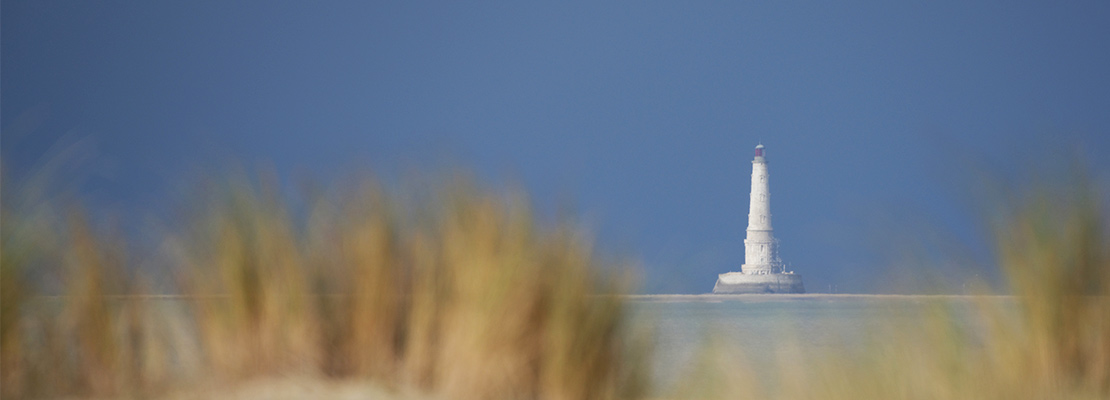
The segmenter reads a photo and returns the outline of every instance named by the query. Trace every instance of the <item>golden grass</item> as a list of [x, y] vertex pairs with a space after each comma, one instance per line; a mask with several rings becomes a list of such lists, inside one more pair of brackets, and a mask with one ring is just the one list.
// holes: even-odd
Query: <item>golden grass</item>
[[142, 293], [140, 281], [119, 237], [91, 229], [79, 211], [59, 220], [51, 208], [38, 220], [19, 208], [29, 202], [4, 202], [3, 394], [5, 398], [76, 396], [145, 397], [198, 384], [231, 386], [258, 378], [299, 376], [332, 381], [366, 380], [398, 393], [419, 393], [448, 398], [518, 398], [593, 399], [637, 397], [645, 383], [643, 363], [634, 358], [639, 350], [627, 341], [625, 309], [619, 298], [594, 294], [623, 292], [627, 287], [618, 265], [604, 266], [581, 233], [564, 224], [544, 226], [533, 218], [526, 197], [487, 194], [461, 179], [418, 200], [400, 201], [369, 179], [348, 187], [348, 192], [318, 195], [297, 218], [271, 185], [242, 177], [203, 184], [183, 220], [166, 238], [166, 259], [178, 273], [185, 312], [137, 297], [123, 298], [114, 295]]
[[[3, 397], [51, 397], [82, 393], [110, 396], [141, 395], [169, 380], [165, 352], [173, 348], [156, 329], [161, 318], [146, 307], [144, 302], [114, 300], [111, 295], [141, 292], [138, 281], [128, 274], [125, 250], [117, 235], [94, 233], [78, 209], [59, 216], [48, 199], [5, 191], [3, 214], [2, 276], [2, 343], [0, 363]], [[63, 294], [56, 297], [42, 297], [50, 294]]]
[[[207, 182], [165, 239], [164, 266], [177, 272], [183, 301], [162, 302], [113, 296], [144, 293], [144, 282], [120, 235], [90, 225], [75, 205], [58, 203], [4, 179], [0, 276], [0, 390], [4, 398], [96, 397], [154, 397], [195, 387], [233, 387], [244, 382], [293, 379], [341, 384], [368, 382], [388, 395], [467, 399], [579, 399], [642, 398], [647, 395], [650, 348], [631, 329], [622, 296], [631, 285], [621, 264], [599, 260], [586, 235], [566, 223], [537, 222], [523, 194], [493, 195], [461, 179], [418, 195], [400, 196], [369, 179], [311, 196], [305, 209], [291, 210], [274, 184], [241, 176]], [[956, 311], [937, 303], [928, 318], [890, 332], [875, 332], [871, 347], [862, 352], [802, 354], [800, 347], [785, 345], [778, 366], [752, 365], [743, 361], [742, 350], [708, 344], [700, 363], [672, 392], [673, 398], [886, 398], [1110, 398], [1110, 246], [1105, 209], [1088, 182], [1066, 190], [1017, 198], [993, 227], [998, 259], [1016, 303], [985, 298], [977, 304], [974, 329], [958, 324]]]
[[[797, 343], [785, 342], [779, 350], [778, 366], [752, 365], [743, 361], [743, 350], [710, 343], [698, 366], [676, 393], [675, 398], [890, 399], [994, 399], [1039, 398], [1096, 399], [1110, 398], [1110, 238], [1106, 231], [1109, 219], [1091, 181], [1080, 179], [1073, 186], [1012, 197], [1011, 202], [999, 204], [999, 217], [991, 223], [995, 253], [1012, 297], [974, 296], [970, 317], [954, 303], [939, 300], [926, 305], [926, 316], [909, 323], [895, 325], [881, 332], [873, 332], [866, 350], [801, 354]], [[770, 368], [770, 373], [752, 374]]]

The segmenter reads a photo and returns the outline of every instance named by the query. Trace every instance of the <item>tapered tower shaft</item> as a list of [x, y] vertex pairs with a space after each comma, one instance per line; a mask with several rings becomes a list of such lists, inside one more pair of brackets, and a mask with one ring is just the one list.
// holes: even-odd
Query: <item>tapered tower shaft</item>
[[783, 272], [777, 249], [777, 241], [773, 238], [772, 219], [770, 208], [770, 199], [768, 166], [764, 153], [764, 148], [761, 144], [756, 147], [752, 167], [750, 207], [748, 217], [747, 237], [745, 241], [745, 262], [742, 266], [742, 271], [747, 274], [762, 274]]

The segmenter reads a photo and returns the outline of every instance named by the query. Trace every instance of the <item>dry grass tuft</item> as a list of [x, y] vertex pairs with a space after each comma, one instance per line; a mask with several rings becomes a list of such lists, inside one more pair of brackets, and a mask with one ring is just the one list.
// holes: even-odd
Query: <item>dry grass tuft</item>
[[184, 290], [191, 302], [193, 321], [205, 357], [206, 367], [214, 376], [232, 380], [263, 374], [311, 371], [318, 358], [315, 335], [318, 329], [311, 303], [310, 290], [299, 238], [286, 210], [273, 189], [255, 189], [244, 179], [236, 184], [216, 182], [204, 188], [204, 195], [193, 203], [197, 208], [191, 216], [186, 234], [173, 238], [174, 257], [181, 265]]
[[[865, 351], [781, 357], [776, 374], [753, 381], [750, 374], [732, 373], [690, 398], [883, 399], [989, 399], [1044, 398], [1098, 399], [1110, 397], [1110, 238], [1106, 211], [1091, 182], [1079, 178], [1074, 185], [1063, 190], [1047, 190], [1026, 196], [1015, 196], [992, 226], [996, 256], [1013, 297], [984, 296], [976, 299], [970, 312], [964, 303], [947, 303], [941, 300], [927, 306], [923, 318], [880, 332], [872, 332], [873, 338]], [[716, 371], [749, 371], [758, 367], [735, 362], [723, 364], [708, 356], [702, 363], [714, 364]], [[798, 351], [796, 344], [783, 344], [782, 354]]]
[[250, 190], [251, 184], [234, 184], [216, 204], [205, 204], [201, 228], [183, 253], [202, 257], [188, 259], [190, 293], [199, 300], [195, 307], [198, 329], [213, 369], [238, 376], [250, 373], [317, 373], [334, 378], [365, 378], [459, 398], [616, 398], [625, 396], [625, 360], [623, 304], [614, 297], [590, 297], [599, 293], [616, 293], [625, 289], [617, 279], [607, 276], [580, 235], [568, 228], [543, 229], [536, 224], [524, 198], [484, 195], [466, 183], [456, 183], [424, 202], [400, 204], [371, 181], [354, 185], [355, 190], [330, 198], [316, 198], [301, 231], [271, 193]]
[[526, 197], [487, 194], [465, 181], [454, 182], [419, 200], [403, 202], [369, 179], [347, 187], [351, 191], [316, 196], [302, 213], [289, 209], [273, 184], [241, 178], [204, 184], [179, 229], [170, 229], [165, 254], [180, 279], [182, 299], [160, 302], [146, 297], [121, 237], [92, 229], [79, 211], [60, 219], [53, 206], [33, 215], [20, 208], [33, 202], [5, 202], [3, 262], [3, 397], [149, 397], [169, 390], [180, 393], [191, 385], [236, 387], [239, 383], [294, 376], [326, 381], [365, 381], [387, 390], [452, 398], [518, 398], [593, 399], [637, 397], [645, 382], [639, 347], [626, 341], [625, 307], [619, 297], [594, 295], [619, 293], [628, 287], [615, 266], [604, 266], [581, 233], [565, 225], [546, 227], [534, 220]]
[[120, 295], [141, 293], [139, 281], [126, 271], [127, 261], [123, 245], [116, 235], [95, 233], [89, 226], [80, 211], [73, 211], [63, 219], [45, 213], [45, 209], [36, 206], [21, 214], [8, 206], [31, 203], [9, 198], [4, 204], [3, 289], [3, 337], [2, 360], [3, 394], [5, 398], [70, 396], [76, 395], [117, 396], [142, 395], [165, 385], [169, 379], [168, 353], [174, 348], [156, 328], [162, 320], [145, 302], [123, 300]]
[[[567, 223], [550, 225], [537, 221], [524, 195], [493, 195], [462, 179], [437, 187], [425, 196], [402, 197], [369, 179], [312, 197], [304, 209], [291, 209], [275, 184], [241, 178], [204, 185], [181, 226], [169, 229], [165, 258], [179, 274], [184, 300], [158, 301], [143, 296], [145, 286], [121, 236], [91, 225], [77, 207], [45, 200], [33, 186], [4, 187], [0, 273], [0, 389], [4, 398], [83, 397], [156, 397], [171, 391], [188, 396], [190, 386], [231, 389], [245, 382], [332, 382], [343, 387], [371, 387], [379, 395], [474, 399], [500, 398], [589, 399], [642, 398], [647, 387], [647, 345], [631, 334], [626, 307], [619, 296], [629, 285], [623, 266], [599, 260], [587, 237]], [[1104, 205], [1087, 182], [1069, 191], [1048, 191], [1015, 203], [994, 226], [998, 259], [1017, 301], [981, 300], [975, 312], [976, 326], [968, 327], [947, 304], [934, 305], [931, 316], [891, 332], [879, 332], [867, 352], [839, 354], [799, 354], [798, 348], [784, 348], [777, 370], [747, 365], [723, 347], [708, 347], [703, 361], [675, 391], [678, 398], [976, 398], [1110, 398], [1110, 244]]]
[[1055, 393], [1061, 389], [1095, 397], [1110, 396], [1110, 238], [1107, 234], [1108, 219], [1101, 201], [1091, 186], [1084, 185], [1069, 191], [1040, 192], [1027, 201], [1019, 204], [995, 228], [999, 261], [1020, 304], [1017, 322], [1009, 326], [993, 317], [991, 334], [1002, 339], [988, 343], [994, 356], [991, 366], [1009, 365], [1016, 370], [1000, 378], [1002, 384], [1028, 389], [1024, 393]]

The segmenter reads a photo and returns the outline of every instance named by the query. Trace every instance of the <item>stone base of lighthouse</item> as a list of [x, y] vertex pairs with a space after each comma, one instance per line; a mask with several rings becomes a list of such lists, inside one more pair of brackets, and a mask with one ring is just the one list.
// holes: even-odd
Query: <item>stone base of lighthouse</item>
[[720, 274], [713, 290], [713, 294], [794, 294], [805, 293], [801, 275], [792, 273], [745, 274], [741, 272], [730, 272]]

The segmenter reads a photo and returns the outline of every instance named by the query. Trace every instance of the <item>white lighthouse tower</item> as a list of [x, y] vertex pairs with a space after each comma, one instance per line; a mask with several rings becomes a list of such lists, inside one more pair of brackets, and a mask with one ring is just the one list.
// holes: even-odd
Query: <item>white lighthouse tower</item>
[[770, 198], [768, 164], [766, 159], [764, 146], [760, 143], [755, 149], [755, 156], [752, 163], [750, 202], [748, 218], [747, 235], [744, 241], [745, 249], [745, 261], [741, 268], [741, 272], [731, 272], [720, 274], [713, 293], [805, 293], [800, 275], [787, 270], [778, 255], [778, 241], [773, 237], [772, 216], [770, 209]]
[[777, 241], [773, 238], [770, 207], [769, 177], [766, 158], [764, 156], [764, 146], [760, 143], [755, 149], [755, 157], [752, 162], [753, 168], [751, 179], [750, 205], [748, 219], [747, 236], [745, 240], [745, 262], [742, 266], [742, 271], [746, 274], [766, 274], [778, 272], [784, 272], [777, 251]]

